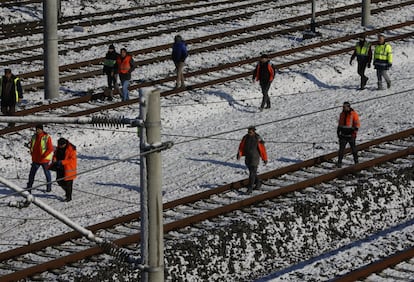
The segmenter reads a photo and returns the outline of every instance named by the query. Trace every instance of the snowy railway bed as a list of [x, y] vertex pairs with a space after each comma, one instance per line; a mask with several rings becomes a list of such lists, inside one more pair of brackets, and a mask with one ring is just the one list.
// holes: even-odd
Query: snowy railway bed
[[[307, 22], [310, 15], [306, 14], [300, 16], [278, 20], [264, 24], [236, 29], [213, 35], [187, 40], [187, 43], [192, 44], [191, 51], [192, 56], [204, 52], [216, 52], [222, 49], [236, 46], [263, 39], [302, 31], [308, 27]], [[99, 65], [103, 59], [99, 58], [96, 59], [65, 65], [59, 68], [62, 73], [59, 79], [61, 83], [100, 75], [102, 71]], [[129, 52], [133, 55], [141, 58], [136, 62], [140, 66], [163, 62], [170, 59], [169, 49], [171, 44], [162, 44], [164, 45], [153, 46]], [[335, 23], [347, 21], [358, 18], [359, 14], [357, 10], [361, 4], [359, 3], [335, 8]], [[15, 56], [20, 53], [25, 54], [30, 50], [40, 49], [41, 45], [37, 46], [31, 46], [6, 52], [13, 55], [13, 60], [0, 62], [0, 64], [7, 65], [30, 62], [42, 59], [42, 55], [33, 56], [16, 59]], [[43, 86], [44, 82], [38, 80], [42, 78], [43, 70], [35, 70], [28, 73], [23, 73], [18, 76], [26, 80], [22, 87], [27, 90], [33, 90]], [[127, 37], [110, 40], [119, 42], [142, 39], [177, 31], [177, 27], [168, 29], [164, 29], [141, 34]], [[399, 1], [395, 3], [388, 3], [380, 8], [372, 9], [372, 13], [376, 14], [398, 8], [413, 5], [414, 1], [409, 1], [401, 3]], [[332, 24], [331, 11], [328, 9], [317, 13], [319, 18], [318, 25], [320, 27], [324, 25], [328, 26]], [[80, 52], [85, 49], [95, 48], [100, 44], [94, 43], [60, 51], [61, 54], [69, 52]], [[202, 28], [203, 24], [198, 22], [196, 26], [189, 26], [183, 25], [178, 29]], [[216, 23], [234, 20], [232, 16], [218, 19]], [[110, 32], [104, 34], [104, 40], [101, 44], [107, 45]], [[206, 42], [216, 41], [220, 40], [220, 44], [212, 44], [205, 46]], [[76, 38], [62, 40], [62, 45], [65, 41], [76, 42]], [[99, 34], [94, 35], [89, 35], [84, 38], [89, 41], [92, 36], [99, 36]], [[157, 79], [153, 77], [149, 78], [143, 77], [142, 80]], [[211, 19], [204, 22], [211, 25]], [[157, 76], [165, 76], [169, 74], [157, 74]], [[279, 28], [287, 25], [291, 26], [288, 28]], [[111, 31], [115, 34], [119, 34], [119, 31]], [[238, 40], [234, 40], [234, 36], [238, 36]], [[382, 30], [388, 30], [385, 25]], [[296, 22], [296, 26], [291, 25]], [[284, 5], [288, 7], [291, 5]]]
[[[173, 83], [176, 77], [172, 76], [141, 83], [129, 87], [130, 90], [137, 90], [143, 87], [155, 86], [161, 90], [161, 96], [166, 96], [173, 95], [188, 90], [195, 90], [251, 76], [251, 66], [258, 58], [252, 58], [239, 61], [223, 64], [187, 73], [186, 75], [188, 83], [186, 89], [172, 89], [167, 83]], [[281, 63], [275, 65], [277, 69], [281, 69], [296, 65], [313, 61], [348, 52], [353, 48], [351, 44], [344, 48], [344, 43], [358, 37], [360, 34], [351, 35], [332, 39], [291, 49], [269, 54], [269, 57], [276, 59]], [[79, 98], [38, 106], [24, 110], [18, 111], [15, 115], [22, 116], [36, 113], [40, 114], [44, 112], [49, 115], [53, 109], [59, 115], [63, 110], [64, 116], [77, 117], [82, 116], [139, 103], [139, 98], [133, 98], [128, 101], [105, 103], [90, 103], [91, 100], [96, 100], [103, 96], [103, 92], [94, 94], [87, 94]], [[366, 33], [369, 35], [373, 35], [382, 30], [385, 29], [394, 34], [388, 38], [389, 41], [400, 40], [409, 40], [413, 37], [414, 33], [412, 29], [414, 21], [411, 21], [403, 23], [372, 30]], [[0, 136], [6, 134], [20, 131], [31, 127], [31, 124], [23, 124], [11, 128], [7, 127], [0, 130]], [[71, 106], [76, 106], [76, 112], [68, 113]], [[79, 111], [80, 104], [83, 109]]]
[[[85, 49], [96, 48], [97, 46], [108, 45], [108, 42], [114, 42], [123, 43], [129, 41], [147, 38], [191, 29], [192, 28], [201, 28], [213, 24], [228, 23], [250, 17], [257, 13], [263, 12], [270, 8], [283, 10], [295, 6], [299, 6], [304, 4], [304, 2], [277, 6], [272, 6], [266, 1], [249, 1], [241, 2], [232, 0], [223, 2], [225, 7], [221, 8], [220, 3], [214, 4], [209, 4], [211, 11], [181, 16], [172, 18], [168, 16], [170, 10], [162, 11], [167, 15], [165, 20], [153, 22], [153, 12], [150, 13], [147, 20], [140, 19], [140, 22], [148, 22], [120, 29], [108, 28], [108, 31], [86, 35], [78, 37], [62, 38], [59, 42], [61, 45], [74, 44], [78, 46], [70, 49], [59, 50], [61, 55], [69, 52], [78, 52]], [[42, 59], [42, 44], [38, 44], [30, 46], [21, 47], [0, 53], [5, 57], [10, 56], [11, 59], [0, 62], [0, 64], [10, 65]], [[109, 17], [107, 21], [114, 22], [113, 17]], [[192, 5], [190, 11], [196, 6]], [[41, 42], [41, 36], [37, 41]], [[308, 18], [308, 15], [301, 18]], [[95, 22], [92, 20], [87, 23]], [[142, 15], [136, 15], [137, 18]], [[31, 56], [28, 54], [37, 54]], [[102, 23], [96, 22], [97, 25]], [[74, 27], [71, 24], [70, 28]]]
[[[367, 179], [376, 179], [378, 175], [386, 175], [394, 171], [412, 168], [414, 151], [414, 128], [358, 145], [361, 163], [336, 170], [334, 159], [338, 156], [336, 152], [324, 155], [293, 165], [264, 173], [260, 175], [263, 185], [259, 190], [254, 190], [252, 195], [245, 193], [242, 188], [246, 186], [248, 179], [231, 183], [170, 202], [164, 203], [164, 228], [166, 244], [168, 256], [167, 271], [170, 280], [179, 279], [175, 271], [176, 255], [181, 252], [187, 252], [186, 259], [203, 260], [207, 258], [191, 257], [197, 253], [203, 257], [203, 252], [196, 245], [203, 242], [198, 240], [213, 240], [217, 243], [208, 245], [213, 246], [228, 236], [224, 230], [248, 232], [243, 226], [249, 224], [246, 219], [254, 221], [264, 216], [277, 215], [278, 220], [272, 225], [262, 226], [263, 230], [272, 226], [288, 233], [296, 230], [288, 230], [288, 220], [300, 222], [322, 207], [314, 202], [323, 199], [323, 205], [329, 208], [331, 201], [345, 201], [350, 209], [349, 215], [356, 213], [358, 217], [369, 216], [367, 213], [370, 209], [359, 202], [366, 192], [363, 186]], [[106, 255], [102, 255], [106, 249], [90, 243], [76, 232], [72, 232], [0, 253], [0, 275], [5, 281], [29, 278], [47, 281], [63, 275], [71, 276], [76, 275], [70, 267], [95, 268], [113, 260]], [[140, 241], [139, 228], [139, 213], [134, 213], [95, 225], [88, 228], [99, 236], [109, 240], [118, 246], [127, 248], [129, 252], [137, 252], [139, 248], [136, 244]], [[348, 238], [353, 230], [337, 226], [331, 218], [329, 222], [336, 231], [331, 231], [330, 236]], [[243, 273], [236, 273], [242, 277], [252, 278], [260, 272], [262, 276], [268, 267], [247, 276]], [[313, 221], [323, 221], [327, 219], [320, 214], [313, 217]], [[280, 239], [278, 248], [289, 248], [287, 243]], [[380, 198], [391, 191], [386, 190], [377, 191]], [[410, 197], [404, 205], [409, 208], [414, 197]], [[276, 262], [261, 261], [265, 267]], [[234, 222], [232, 229], [227, 229], [228, 222]], [[253, 231], [248, 237], [252, 238], [256, 236]], [[193, 249], [188, 247], [190, 241], [194, 245]], [[231, 250], [234, 256], [240, 250]], [[273, 264], [271, 269], [282, 268]], [[305, 256], [315, 255], [306, 251]], [[340, 275], [331, 268], [333, 275]], [[288, 214], [292, 208], [296, 213]], [[404, 221], [404, 215], [397, 220]], [[229, 263], [238, 264], [237, 260]], [[212, 267], [205, 263], [204, 267]], [[221, 259], [228, 259], [225, 255]]]

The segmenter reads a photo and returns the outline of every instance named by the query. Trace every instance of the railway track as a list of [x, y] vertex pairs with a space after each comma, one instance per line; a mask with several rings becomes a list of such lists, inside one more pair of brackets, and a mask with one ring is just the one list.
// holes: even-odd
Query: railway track
[[412, 281], [414, 274], [414, 247], [409, 247], [403, 250], [382, 258], [368, 265], [363, 266], [339, 277], [333, 280], [337, 282], [356, 281], [363, 281], [366, 279], [376, 281], [374, 280], [385, 279], [403, 281]]
[[[270, 57], [283, 63], [276, 64], [277, 69], [282, 69], [291, 66], [349, 52], [353, 49], [353, 39], [357, 38], [360, 34], [354, 34], [347, 36], [333, 39], [300, 47], [269, 54]], [[251, 76], [252, 69], [251, 65], [257, 61], [256, 57], [242, 60], [186, 73], [187, 81], [190, 83], [186, 90], [194, 90], [226, 82]], [[65, 114], [62, 116], [67, 116], [76, 117], [96, 113], [104, 110], [113, 109], [137, 103], [139, 103], [139, 98], [133, 98], [128, 101], [109, 103], [104, 105], [100, 104], [96, 105], [87, 103], [99, 97], [101, 93], [96, 94], [89, 94], [82, 97], [40, 106], [16, 112], [16, 115], [21, 116], [32, 114], [42, 114], [42, 112], [50, 114], [59, 109], [75, 105], [83, 104], [88, 107], [83, 110]], [[180, 93], [186, 89], [173, 89], [167, 84], [173, 84], [175, 77], [170, 76], [163, 78], [141, 83], [131, 86], [129, 90], [135, 90], [144, 87], [155, 86], [161, 90], [161, 94], [163, 97]], [[414, 34], [412, 28], [414, 21], [404, 23], [372, 30], [366, 34], [376, 34], [385, 28], [389, 31], [397, 35], [388, 37], [389, 41], [411, 38]], [[12, 128], [4, 128], [0, 130], [0, 135], [16, 132], [31, 127], [31, 124], [22, 124]], [[62, 115], [61, 111], [56, 114]], [[349, 46], [344, 48], [344, 45]]]
[[[268, 38], [273, 36], [301, 31], [307, 28], [310, 14], [306, 14], [300, 16], [274, 21], [265, 24], [237, 29], [218, 34], [187, 40], [188, 44], [198, 44], [209, 41], [226, 37], [232, 38], [236, 36], [244, 38], [238, 42], [234, 41], [225, 44], [232, 47], [236, 44], [245, 43], [254, 40]], [[123, 42], [141, 39], [187, 30], [193, 27], [202, 27], [206, 25], [234, 20], [234, 16], [227, 16], [214, 20], [210, 19], [206, 21], [190, 25], [183, 25], [165, 29], [161, 28], [155, 31], [114, 39], [110, 41]], [[42, 49], [43, 45], [40, 44], [7, 51], [8, 54], [13, 54], [13, 59], [2, 61], [0, 64], [9, 65], [43, 59]], [[161, 61], [169, 58], [169, 53], [170, 43], [158, 46], [153, 46], [130, 52], [133, 56], [148, 57], [145, 60], [138, 62], [139, 66]], [[108, 45], [108, 36], [116, 34], [123, 34], [127, 30], [119, 31], [118, 30], [76, 38], [70, 38], [62, 40], [61, 43], [73, 43], [79, 40], [90, 40], [95, 37], [103, 37], [103, 41], [91, 43], [84, 45], [60, 51], [60, 54], [71, 52], [79, 52], [86, 49], [95, 48], [102, 45]], [[336, 8], [336, 22], [359, 18], [360, 3]], [[102, 62], [102, 58], [95, 59], [60, 67], [60, 71], [68, 71], [72, 69], [74, 73], [84, 72], [75, 69], [92, 65], [96, 65]], [[376, 14], [380, 12], [413, 4], [413, 1], [393, 3], [376, 9], [372, 9], [372, 14]], [[331, 23], [331, 11], [328, 9], [317, 13], [319, 26], [326, 25]], [[28, 73], [19, 75], [23, 78], [30, 78], [36, 76], [43, 75], [43, 70], [39, 70]], [[15, 54], [23, 54], [27, 51], [33, 52], [33, 50], [38, 50], [42, 51], [38, 55], [30, 56], [26, 56], [16, 59]], [[280, 25], [284, 25], [297, 22], [299, 25], [295, 28], [280, 30]], [[281, 10], [289, 8], [293, 5], [304, 5], [306, 1], [293, 4], [281, 5], [277, 8]], [[153, 58], [154, 52], [162, 52], [165, 56]], [[69, 79], [76, 79], [80, 77], [87, 77], [82, 74], [81, 75], [69, 76]], [[30, 85], [27, 88], [29, 89], [35, 87], [43, 86], [43, 83]], [[354, 9], [354, 13], [346, 15], [340, 14]], [[100, 70], [95, 70], [89, 74], [94, 75], [100, 74]], [[239, 17], [247, 17], [251, 12], [247, 14], [239, 13]], [[144, 29], [147, 25], [134, 27], [136, 29]], [[249, 32], [252, 36], [245, 38], [245, 32]], [[272, 28], [272, 30], [264, 33], [260, 31]], [[62, 83], [68, 80], [64, 78], [61, 78]], [[192, 50], [191, 53], [196, 55], [197, 51]], [[239, 9], [243, 9], [247, 5], [242, 5]], [[29, 84], [32, 84], [29, 79]]]
[[[220, 221], [219, 216], [230, 217], [235, 216], [233, 212], [251, 207], [260, 203], [262, 208], [266, 207], [266, 201], [276, 201], [280, 197], [293, 193], [307, 193], [307, 187], [314, 192], [316, 187], [322, 183], [329, 183], [347, 175], [370, 169], [386, 162], [391, 165], [412, 164], [414, 151], [414, 128], [358, 145], [361, 163], [354, 165], [350, 164], [349, 158], [345, 158], [345, 165], [351, 165], [341, 169], [336, 169], [335, 164], [336, 152], [331, 153], [296, 164], [261, 174], [260, 177], [264, 184], [259, 190], [254, 190], [252, 195], [246, 194], [242, 190], [247, 184], [248, 178], [170, 202], [164, 204], [164, 232], [179, 231], [191, 226], [202, 228], [202, 222], [208, 220]], [[91, 262], [76, 263], [82, 260], [93, 257], [93, 261], [101, 262], [106, 259], [100, 255], [104, 253], [104, 249], [90, 243], [76, 232], [71, 232], [31, 244], [17, 249], [13, 249], [0, 254], [0, 274], [3, 281], [13, 281], [29, 277], [46, 280], [65, 271], [63, 267], [70, 265], [86, 265]], [[88, 227], [89, 230], [121, 247], [136, 251], [140, 239], [139, 230], [139, 213], [135, 213]], [[319, 188], [318, 193], [323, 193], [323, 187]]]
[[[119, 9], [115, 11], [104, 11], [92, 13], [67, 16], [58, 18], [58, 29], [71, 29], [74, 25], [84, 27], [94, 25], [112, 23], [115, 21], [120, 21], [142, 17], [163, 13], [170, 13], [180, 11], [187, 9], [193, 9], [207, 7], [212, 4], [207, 3], [197, 4], [190, 0], [181, 0], [179, 1], [155, 3], [126, 8]], [[11, 38], [25, 36], [30, 36], [36, 34], [43, 33], [43, 21], [36, 21], [8, 24], [2, 25], [0, 32], [0, 39], [7, 38]], [[16, 1], [8, 1], [0, 3], [2, 7], [7, 7], [22, 6], [30, 4], [41, 4], [43, 1], [33, 0], [28, 0], [16, 3]], [[217, 1], [217, 5], [223, 3], [229, 3], [236, 2], [233, 0]], [[136, 12], [136, 11], [148, 10], [146, 12]], [[124, 15], [128, 13], [128, 17]], [[166, 6], [171, 8], [165, 8]]]
[[[150, 21], [144, 24], [136, 25], [125, 28], [115, 30], [111, 29], [109, 31], [85, 35], [79, 37], [62, 39], [58, 42], [61, 44], [75, 44], [79, 46], [59, 51], [59, 54], [64, 54], [70, 52], [79, 52], [83, 50], [99, 47], [114, 42], [120, 43], [129, 42], [135, 40], [144, 39], [165, 34], [171, 34], [193, 28], [197, 28], [204, 27], [209, 25], [232, 21], [249, 17], [256, 13], [265, 11], [263, 4], [267, 1], [259, 0], [261, 1], [249, 2], [247, 4], [243, 2], [235, 6], [221, 8], [216, 6], [214, 10], [166, 20], [154, 22]], [[39, 44], [10, 50], [1, 53], [6, 59], [8, 55], [11, 59], [2, 61], [0, 64], [6, 65], [10, 65], [28, 61], [41, 60], [43, 55], [43, 47], [42, 38], [39, 38]], [[293, 4], [282, 5], [272, 8], [285, 9], [289, 8], [295, 5], [303, 5], [304, 1]], [[30, 56], [26, 56], [16, 59], [16, 54], [20, 54], [24, 55], [24, 52], [34, 53], [37, 49], [36, 55]], [[127, 33], [129, 36], [122, 36]]]

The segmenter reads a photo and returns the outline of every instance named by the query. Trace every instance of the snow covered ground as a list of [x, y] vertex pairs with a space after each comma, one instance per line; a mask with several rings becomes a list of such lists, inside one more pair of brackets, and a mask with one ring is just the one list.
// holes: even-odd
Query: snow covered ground
[[[349, 66], [350, 53], [280, 70], [270, 90], [272, 109], [258, 111], [261, 95], [258, 84], [253, 84], [250, 79], [243, 79], [162, 99], [162, 140], [175, 142], [175, 146], [162, 153], [163, 169], [163, 200], [166, 202], [223, 184], [246, 178], [247, 172], [243, 162], [235, 159], [239, 142], [249, 125], [255, 125], [266, 142], [269, 159], [267, 166], [259, 166], [260, 173], [337, 150], [336, 126], [342, 103], [347, 100], [360, 115], [361, 127], [357, 141], [359, 143], [414, 127], [414, 72], [413, 67], [414, 39], [398, 42], [392, 42], [394, 59], [393, 67], [389, 72], [392, 82], [392, 88], [382, 91], [376, 91], [376, 78], [374, 68], [367, 69], [368, 81], [367, 89], [358, 92], [359, 77], [356, 72], [356, 64]], [[35, 184], [39, 187], [33, 194], [80, 224], [86, 226], [139, 210], [139, 142], [135, 128], [99, 128], [83, 125], [65, 125], [47, 124], [44, 129], [52, 136], [55, 145], [59, 137], [68, 138], [78, 148], [78, 169], [80, 173], [74, 184], [73, 201], [66, 203], [59, 200], [64, 197], [64, 191], [55, 184], [51, 193], [45, 193], [44, 178], [42, 171], [38, 171]], [[0, 186], [0, 252], [68, 231], [67, 227], [33, 205], [21, 210], [8, 207], [8, 203], [18, 198], [8, 187]], [[189, 56], [187, 69], [194, 69], [200, 66], [230, 61], [239, 58], [257, 57], [261, 53], [287, 49], [307, 43], [302, 41], [300, 33], [257, 42], [231, 49]], [[26, 187], [30, 164], [30, 155], [24, 144], [29, 141], [34, 130], [25, 130], [18, 134], [10, 134], [0, 138], [0, 175], [22, 187]], [[362, 31], [359, 19], [319, 28], [323, 39]], [[392, 17], [386, 14], [381, 14], [372, 18], [372, 28], [413, 19], [414, 5], [394, 12]], [[168, 62], [137, 69], [135, 79], [150, 77], [154, 73], [164, 73], [173, 71], [173, 65]], [[67, 83], [64, 87], [75, 91], [81, 89], [98, 88], [106, 85], [104, 76], [81, 82]], [[106, 51], [106, 46], [95, 50], [85, 50], [80, 54], [69, 54], [61, 59], [62, 63], [74, 62], [80, 58], [100, 58]], [[129, 50], [136, 50], [138, 46], [146, 47], [171, 41], [175, 33], [171, 35], [128, 43]], [[138, 114], [138, 104], [104, 114], [135, 118]], [[233, 23], [238, 28], [242, 25], [248, 26], [273, 17], [274, 13], [270, 12], [261, 14], [248, 21], [241, 20]], [[192, 38], [209, 33], [217, 33], [219, 29], [232, 28], [224, 25], [205, 30], [193, 30], [183, 34], [184, 38]], [[86, 2], [92, 5], [92, 1], [61, 1], [66, 5], [63, 13], [79, 13], [80, 2]], [[1, 16], [5, 23], [17, 21], [16, 13], [2, 9]], [[43, 98], [43, 93], [25, 93], [25, 99], [36, 101]], [[38, 19], [42, 13], [25, 12], [25, 19]], [[27, 72], [24, 65], [11, 67], [16, 74]], [[95, 10], [110, 9], [107, 1]], [[118, 1], [120, 6], [126, 6], [132, 1]], [[113, 162], [117, 163], [108, 167], [99, 168]], [[70, 97], [62, 91], [62, 99]], [[336, 1], [342, 5], [351, 1]], [[7, 42], [0, 42], [0, 46], [7, 46]], [[131, 97], [137, 97], [138, 93], [134, 91]]]

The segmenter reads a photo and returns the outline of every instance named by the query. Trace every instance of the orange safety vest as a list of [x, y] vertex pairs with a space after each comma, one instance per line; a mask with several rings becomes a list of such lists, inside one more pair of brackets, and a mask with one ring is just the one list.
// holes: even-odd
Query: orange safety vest
[[[271, 64], [268, 61], [267, 65], [270, 76], [269, 77], [269, 82], [272, 82], [274, 78], [274, 70]], [[259, 77], [260, 75], [260, 62], [257, 66], [256, 73], [256, 81], [257, 81], [261, 78]]]
[[[257, 143], [259, 154], [263, 161], [268, 161], [268, 158], [265, 146], [263, 141], [260, 137], [256, 137], [258, 138]], [[244, 136], [241, 141], [239, 145], [239, 149], [238, 150], [239, 156], [244, 156], [245, 154], [245, 143], [247, 136]]]
[[[64, 159], [61, 162], [63, 166], [64, 170], [64, 180], [67, 181], [75, 179], [77, 175], [77, 156], [75, 147], [69, 142], [67, 142]], [[53, 158], [54, 163], [55, 162], [57, 161], [56, 154], [55, 154]]]
[[351, 129], [355, 128], [359, 129], [360, 125], [360, 122], [358, 114], [352, 109], [351, 108], [351, 112], [347, 113], [343, 111], [341, 112], [338, 125], [339, 129], [343, 131], [344, 132], [352, 132], [352, 137], [356, 137], [356, 131], [355, 131]]
[[121, 74], [127, 74], [131, 68], [131, 66], [130, 62], [132, 58], [130, 55], [127, 55], [123, 58], [120, 56], [117, 57], [118, 72]]
[[52, 160], [53, 152], [53, 147], [51, 139], [49, 135], [43, 132], [39, 135], [35, 134], [32, 136], [31, 143], [30, 151], [32, 156], [32, 161], [35, 163], [47, 163]]

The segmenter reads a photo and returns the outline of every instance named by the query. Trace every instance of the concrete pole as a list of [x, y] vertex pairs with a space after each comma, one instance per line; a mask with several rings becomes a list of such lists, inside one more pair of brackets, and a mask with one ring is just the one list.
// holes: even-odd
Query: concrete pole
[[[157, 282], [164, 281], [164, 254], [163, 233], [162, 186], [161, 159], [161, 152], [157, 151], [148, 155], [146, 159], [148, 178], [147, 176], [148, 198], [148, 212], [149, 224], [148, 241], [149, 259], [148, 264], [150, 269], [148, 273], [149, 281], [152, 282]], [[147, 132], [147, 141], [149, 145], [157, 146], [161, 145], [161, 130], [160, 107], [160, 90], [150, 92], [148, 99], [148, 107], [147, 118], [145, 121], [145, 125]]]
[[316, 31], [316, 14], [315, 16], [316, 12], [316, 0], [312, 0], [312, 10], [311, 27], [311, 32], [315, 33]]
[[58, 51], [57, 23], [58, 13], [58, 8], [56, 0], [43, 0], [43, 12], [44, 34], [44, 68], [45, 90], [44, 99], [53, 99], [59, 97], [59, 74]]
[[371, 1], [369, 0], [362, 0], [362, 19], [361, 24], [362, 26], [367, 27], [369, 25], [370, 21], [370, 7]]
[[[149, 227], [148, 218], [148, 189], [147, 184], [146, 161], [146, 157], [142, 154], [145, 152], [146, 140], [146, 132], [145, 127], [138, 127], [138, 133], [140, 140], [140, 151], [141, 155], [140, 160], [140, 183], [141, 191], [140, 195], [141, 225], [141, 265], [148, 265], [149, 261], [148, 256], [148, 231]], [[140, 115], [138, 119], [145, 120], [146, 116], [148, 92], [143, 89], [139, 89], [140, 103]], [[141, 273], [141, 282], [148, 282], [148, 272], [144, 270]]]

